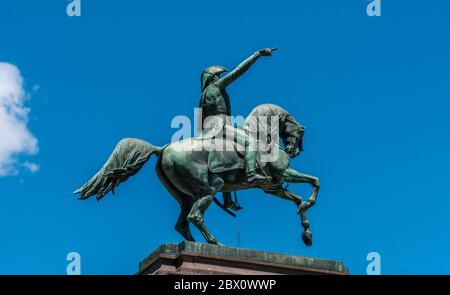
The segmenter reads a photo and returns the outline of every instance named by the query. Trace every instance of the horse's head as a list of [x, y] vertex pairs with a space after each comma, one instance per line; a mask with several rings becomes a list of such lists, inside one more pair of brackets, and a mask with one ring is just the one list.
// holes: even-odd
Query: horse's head
[[302, 146], [304, 131], [304, 126], [297, 122], [291, 115], [287, 115], [284, 122], [283, 127], [281, 131], [281, 136], [285, 146], [285, 150], [288, 155], [293, 158], [297, 157], [303, 150], [303, 144]]
[[[274, 138], [273, 133], [274, 129], [271, 129], [274, 127], [272, 121], [276, 117], [278, 121], [277, 128], [277, 138], [283, 141], [286, 153], [293, 158], [299, 155], [301, 151], [303, 151], [302, 143], [304, 131], [304, 127], [291, 115], [285, 110], [279, 106], [272, 104], [263, 104], [254, 108], [246, 120], [244, 128], [251, 133], [258, 133], [260, 137], [262, 130], [262, 134], [271, 134], [269, 142]], [[266, 120], [266, 124], [261, 125], [261, 121], [258, 119], [263, 118], [271, 118], [270, 120]]]

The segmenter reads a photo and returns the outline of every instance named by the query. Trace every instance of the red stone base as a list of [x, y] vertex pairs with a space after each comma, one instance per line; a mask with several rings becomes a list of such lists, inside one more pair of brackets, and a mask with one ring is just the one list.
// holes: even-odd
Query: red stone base
[[273, 253], [269, 252], [204, 244], [189, 242], [183, 242], [178, 245], [172, 244], [164, 244], [140, 263], [140, 269], [138, 274], [166, 275], [171, 274], [196, 275], [258, 275], [291, 274], [295, 275], [304, 274], [324, 274], [343, 275], [348, 274], [348, 270], [341, 262], [335, 261]]

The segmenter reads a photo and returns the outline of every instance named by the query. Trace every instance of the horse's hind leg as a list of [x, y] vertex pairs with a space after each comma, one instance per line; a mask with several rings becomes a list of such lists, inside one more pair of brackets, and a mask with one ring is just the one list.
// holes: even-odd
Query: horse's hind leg
[[189, 222], [187, 218], [188, 215], [193, 205], [191, 201], [187, 200], [182, 200], [180, 204], [181, 210], [178, 220], [175, 226], [176, 231], [180, 233], [187, 241], [195, 241], [191, 233], [189, 226]]
[[214, 238], [205, 225], [204, 218], [204, 214], [206, 210], [210, 205], [214, 197], [211, 195], [207, 195], [197, 199], [194, 203], [187, 218], [191, 223], [195, 225], [204, 237], [208, 243], [214, 244], [218, 244], [217, 240]]

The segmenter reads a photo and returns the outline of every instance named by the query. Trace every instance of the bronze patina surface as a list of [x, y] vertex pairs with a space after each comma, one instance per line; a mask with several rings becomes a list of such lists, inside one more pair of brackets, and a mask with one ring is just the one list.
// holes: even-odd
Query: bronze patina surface
[[[228, 209], [237, 210], [239, 206], [230, 201], [230, 193], [242, 190], [257, 188], [271, 195], [290, 201], [296, 205], [303, 229], [302, 238], [306, 245], [312, 245], [312, 236], [306, 213], [315, 203], [319, 189], [319, 178], [296, 171], [291, 166], [290, 159], [296, 157], [301, 153], [304, 128], [289, 112], [274, 104], [265, 104], [255, 107], [245, 121], [243, 128], [236, 128], [229, 123], [227, 118], [231, 113], [229, 98], [225, 90], [227, 86], [247, 71], [260, 56], [270, 56], [275, 49], [266, 49], [257, 51], [224, 77], [219, 76], [226, 70], [220, 66], [208, 67], [201, 76], [201, 85], [203, 92], [200, 105], [208, 117], [212, 117], [222, 124], [219, 129], [231, 132], [233, 138], [223, 137], [208, 137], [208, 128], [204, 129], [200, 136], [181, 140], [160, 148], [140, 139], [127, 138], [120, 141], [107, 161], [98, 173], [79, 189], [74, 192], [80, 195], [80, 199], [86, 199], [94, 195], [99, 200], [115, 189], [118, 185], [137, 173], [153, 154], [158, 157], [156, 172], [160, 180], [174, 198], [178, 201], [181, 210], [175, 229], [188, 241], [194, 241], [189, 225], [193, 224], [201, 233], [208, 243], [218, 244], [217, 240], [206, 227], [204, 214], [213, 201], [223, 209], [233, 215]], [[261, 141], [259, 135], [262, 123], [254, 118], [271, 118], [271, 125], [276, 126], [278, 137]], [[312, 186], [312, 192], [306, 201], [287, 189], [284, 185], [290, 183], [305, 183]], [[264, 157], [264, 152], [251, 149], [257, 140], [270, 147], [270, 152], [277, 155], [269, 161], [258, 161]], [[224, 147], [231, 140], [232, 150], [217, 151], [212, 148], [219, 144]], [[222, 205], [216, 198], [217, 193], [225, 193], [225, 201]], [[238, 146], [244, 146], [242, 153], [238, 151]]]

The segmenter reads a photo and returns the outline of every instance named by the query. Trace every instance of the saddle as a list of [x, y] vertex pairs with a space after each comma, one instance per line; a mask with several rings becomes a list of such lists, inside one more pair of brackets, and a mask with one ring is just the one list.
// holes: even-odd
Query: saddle
[[[217, 151], [217, 150], [210, 151], [208, 157], [208, 168], [211, 173], [221, 173], [234, 170], [241, 169], [245, 169], [245, 164], [244, 153], [245, 149], [242, 144], [234, 142], [233, 140], [227, 139], [223, 139], [223, 147], [233, 147], [233, 149], [230, 148]], [[260, 152], [258, 152], [257, 155], [258, 168], [265, 168], [266, 163], [260, 161]]]
[[[208, 155], [208, 168], [211, 173], [220, 173], [240, 169], [245, 169], [245, 161], [244, 157], [245, 149], [244, 143], [228, 138], [217, 138], [217, 133], [212, 130], [204, 130], [201, 136], [195, 138], [195, 140], [200, 140], [204, 141], [204, 145], [207, 146], [210, 151]], [[265, 161], [261, 161], [262, 153], [260, 150], [257, 154], [257, 158], [258, 168], [263, 169], [266, 165]]]

